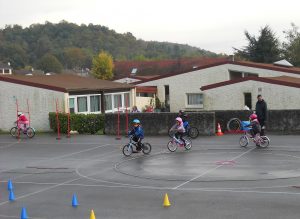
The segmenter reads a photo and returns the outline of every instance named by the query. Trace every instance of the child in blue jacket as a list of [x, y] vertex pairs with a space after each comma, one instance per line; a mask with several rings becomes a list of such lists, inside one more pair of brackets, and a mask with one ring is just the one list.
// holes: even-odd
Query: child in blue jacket
[[142, 147], [142, 143], [141, 142], [144, 137], [144, 131], [142, 127], [141, 128], [140, 120], [136, 119], [133, 120], [133, 125], [134, 127], [133, 128], [128, 134], [133, 136], [132, 140], [136, 142], [137, 142], [137, 151], [141, 151]]

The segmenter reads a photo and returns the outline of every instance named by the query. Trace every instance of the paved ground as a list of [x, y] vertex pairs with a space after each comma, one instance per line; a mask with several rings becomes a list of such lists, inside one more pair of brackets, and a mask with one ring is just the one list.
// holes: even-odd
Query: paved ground
[[[128, 158], [123, 156], [120, 147], [126, 143], [128, 139], [124, 138], [119, 141], [107, 136], [76, 136], [70, 139], [64, 138], [58, 141], [52, 136], [47, 135], [37, 136], [33, 139], [25, 139], [17, 140], [5, 135], [0, 135], [0, 218], [20, 218], [21, 207], [26, 207], [28, 217], [34, 219], [76, 219], [89, 218], [91, 209], [95, 212], [96, 218], [120, 218], [124, 219], [143, 218], [203, 218], [207, 219], [226, 218], [300, 218], [300, 136], [271, 136], [271, 146], [266, 149], [260, 149], [251, 144], [246, 148], [240, 148], [238, 144], [239, 135], [230, 135], [219, 137], [201, 137], [193, 141], [193, 148], [189, 151], [184, 151], [181, 147], [176, 153], [171, 153], [166, 150], [167, 137], [149, 137], [145, 140], [152, 144], [153, 150], [150, 155], [135, 154]], [[13, 182], [15, 202], [8, 202], [7, 182], [10, 178]], [[162, 208], [164, 193], [168, 193], [171, 204], [170, 208]], [[72, 194], [76, 194], [79, 204], [78, 208], [71, 208]]]

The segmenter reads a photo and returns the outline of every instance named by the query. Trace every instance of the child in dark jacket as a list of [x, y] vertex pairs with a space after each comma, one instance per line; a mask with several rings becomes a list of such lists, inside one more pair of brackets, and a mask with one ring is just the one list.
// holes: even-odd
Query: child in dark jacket
[[134, 127], [133, 128], [128, 134], [133, 136], [132, 140], [136, 142], [137, 142], [137, 151], [141, 151], [142, 147], [142, 143], [141, 142], [144, 137], [144, 131], [142, 127], [141, 128], [140, 120], [136, 119], [133, 120], [133, 125]]

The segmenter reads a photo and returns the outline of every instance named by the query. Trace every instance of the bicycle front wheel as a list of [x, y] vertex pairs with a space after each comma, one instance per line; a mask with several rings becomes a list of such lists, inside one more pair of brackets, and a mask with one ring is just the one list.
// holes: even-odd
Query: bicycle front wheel
[[26, 131], [26, 135], [30, 138], [33, 138], [35, 135], [35, 130], [33, 128], [29, 127], [28, 127]]
[[190, 127], [188, 131], [188, 136], [194, 139], [198, 137], [199, 133], [199, 130], [195, 127]]
[[143, 143], [142, 148], [142, 152], [145, 154], [150, 154], [152, 147], [149, 143]]
[[175, 152], [177, 149], [177, 143], [171, 140], [171, 141], [168, 142], [167, 147], [170, 152]]
[[132, 147], [131, 146], [127, 144], [127, 145], [124, 146], [122, 151], [125, 156], [130, 156], [131, 155], [133, 151], [132, 152]]
[[11, 127], [10, 133], [12, 137], [17, 137], [18, 135], [18, 128], [17, 127], [13, 127], [12, 129]]
[[229, 120], [227, 124], [227, 130], [230, 131], [237, 131], [241, 130], [241, 121], [237, 118], [233, 118]]

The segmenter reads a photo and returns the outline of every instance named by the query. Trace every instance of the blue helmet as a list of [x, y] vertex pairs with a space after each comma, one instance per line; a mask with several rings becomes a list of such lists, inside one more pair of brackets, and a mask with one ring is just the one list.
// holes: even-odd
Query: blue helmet
[[140, 124], [140, 120], [139, 119], [135, 119], [134, 118], [133, 123]]

